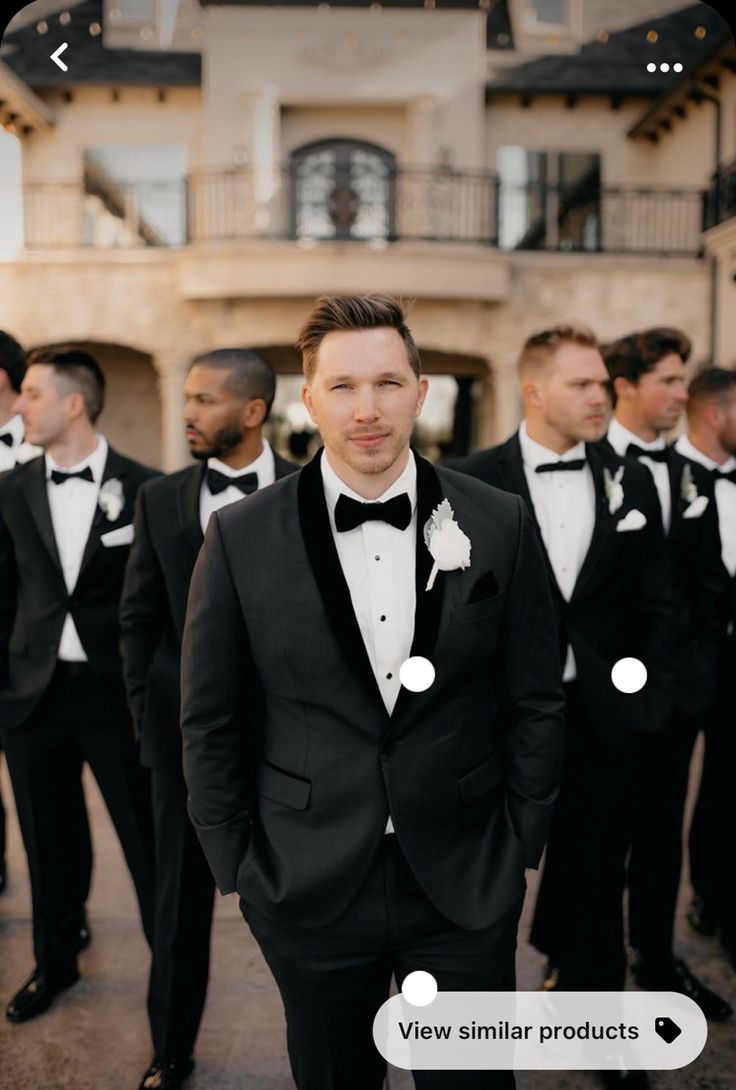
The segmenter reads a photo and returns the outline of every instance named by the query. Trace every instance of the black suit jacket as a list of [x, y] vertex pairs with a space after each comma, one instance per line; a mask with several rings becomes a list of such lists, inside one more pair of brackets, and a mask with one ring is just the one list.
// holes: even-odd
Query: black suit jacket
[[[318, 456], [299, 473], [212, 517], [192, 581], [182, 655], [182, 727], [191, 816], [221, 892], [236, 890], [266, 916], [316, 929], [335, 920], [358, 892], [382, 842], [389, 812], [411, 868], [435, 905], [454, 922], [470, 928], [485, 927], [511, 908], [524, 891], [524, 866], [538, 865], [561, 766], [562, 697], [555, 620], [542, 556], [530, 518], [519, 500], [417, 458], [416, 612], [411, 652], [434, 663], [436, 679], [428, 691], [415, 693], [402, 688], [391, 716], [386, 712], [360, 632], [331, 531]], [[431, 591], [425, 590], [433, 561], [423, 541], [423, 527], [444, 495], [472, 546], [470, 568], [440, 573]], [[252, 737], [258, 738], [258, 760], [249, 755]]]
[[[734, 666], [736, 670], [736, 575], [732, 576], [723, 563], [720, 530], [715, 492], [715, 482], [712, 474], [699, 463], [691, 460], [670, 448], [678, 457], [689, 464], [699, 493], [711, 497], [707, 511], [709, 517], [702, 525], [686, 527], [690, 535], [681, 542], [679, 550], [682, 566], [681, 578], [683, 589], [693, 604], [685, 615], [693, 618], [693, 636], [698, 632], [709, 663], [713, 661], [713, 643], [722, 644], [725, 639], [733, 648]], [[715, 609], [713, 601], [715, 583], [719, 588], [719, 607]], [[713, 520], [717, 537], [717, 558], [714, 554], [713, 533]], [[689, 662], [682, 670], [690, 671]], [[687, 522], [680, 516], [680, 523]]]
[[[200, 496], [207, 465], [199, 463], [151, 482], [141, 489], [136, 507], [135, 536], [128, 563], [121, 606], [121, 645], [128, 698], [135, 724], [141, 738], [141, 756], [143, 763], [151, 767], [181, 767], [180, 699], [180, 658], [187, 599], [192, 572], [203, 541], [200, 518]], [[276, 480], [300, 468], [274, 454]]]
[[129, 545], [105, 546], [100, 539], [105, 533], [131, 524], [137, 491], [144, 482], [157, 475], [155, 471], [125, 457], [109, 447], [102, 482], [117, 478], [123, 486], [124, 505], [117, 520], [109, 520], [98, 505], [96, 509], [75, 589], [68, 594], [59, 558], [48, 500], [44, 457], [36, 458], [4, 474], [0, 480], [0, 722], [7, 728], [16, 728], [26, 720], [46, 690], [53, 674], [65, 616], [70, 612], [93, 672], [122, 691], [122, 673], [119, 649], [119, 605]]
[[[671, 498], [671, 520], [667, 539], [674, 613], [673, 646], [673, 706], [675, 710], [690, 715], [702, 713], [709, 707], [715, 695], [717, 648], [718, 638], [723, 628], [725, 587], [717, 513], [711, 476], [704, 468], [691, 462], [671, 446], [666, 449]], [[699, 517], [684, 517], [691, 502], [689, 489], [682, 485], [687, 466], [697, 493], [709, 500]], [[601, 446], [613, 452], [608, 440], [603, 440]]]
[[[586, 450], [595, 485], [596, 507], [592, 539], [570, 601], [564, 599], [544, 549], [560, 630], [560, 646], [572, 645], [577, 671], [577, 680], [594, 725], [612, 748], [620, 750], [633, 738], [657, 730], [670, 711], [672, 603], [667, 554], [657, 494], [650, 472], [632, 459], [622, 459], [606, 444], [587, 445]], [[521, 496], [534, 513], [525, 473], [517, 432], [502, 444], [451, 463], [458, 469]], [[634, 656], [644, 662], [649, 676], [645, 687], [637, 694], [622, 694], [611, 683], [611, 669], [619, 659]], [[604, 469], [613, 476], [623, 464], [624, 502], [612, 515], [605, 492]], [[617, 531], [617, 525], [633, 510], [639, 510], [648, 521], [640, 530]]]

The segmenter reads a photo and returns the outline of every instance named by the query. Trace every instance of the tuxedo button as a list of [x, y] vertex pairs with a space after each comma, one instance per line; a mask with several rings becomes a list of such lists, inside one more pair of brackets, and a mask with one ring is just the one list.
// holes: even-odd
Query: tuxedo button
[[386, 615], [381, 615], [380, 617], [380, 621], [383, 622], [387, 621], [386, 620]]

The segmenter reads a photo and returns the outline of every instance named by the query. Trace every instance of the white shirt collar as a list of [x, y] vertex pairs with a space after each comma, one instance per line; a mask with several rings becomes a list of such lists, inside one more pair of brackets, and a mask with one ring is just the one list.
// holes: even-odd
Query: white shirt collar
[[[325, 497], [331, 519], [334, 519], [334, 510], [340, 494], [344, 494], [361, 503], [369, 502], [346, 485], [337, 474], [329, 462], [326, 448], [322, 455], [320, 462]], [[417, 504], [416, 461], [412, 451], [410, 451], [406, 467], [394, 483], [382, 494], [372, 502], [384, 502], [404, 492], [409, 495], [413, 515]]]
[[24, 429], [23, 420], [20, 414], [16, 414], [9, 419], [0, 429], [0, 434], [8, 434], [12, 437], [13, 443], [13, 447], [19, 446], [24, 440]]
[[676, 442], [675, 446], [679, 453], [688, 458], [702, 465], [709, 470], [713, 470], [717, 469], [723, 472], [730, 472], [736, 468], [736, 456], [729, 457], [725, 463], [719, 464], [705, 454], [691, 442], [688, 435], [682, 434]]
[[257, 458], [247, 465], [236, 469], [213, 457], [207, 459], [207, 468], [211, 468], [227, 477], [236, 478], [248, 473], [254, 472], [263, 475], [273, 461], [273, 454], [268, 440], [264, 438], [262, 441], [263, 449]]
[[664, 437], [660, 435], [657, 439], [651, 442], [646, 442], [623, 426], [618, 419], [614, 416], [610, 424], [608, 432], [608, 441], [619, 456], [625, 456], [627, 447], [633, 443], [642, 449], [652, 451], [665, 449]]
[[108, 452], [108, 444], [103, 434], [98, 434], [98, 443], [93, 453], [75, 465], [68, 467], [63, 467], [57, 464], [49, 452], [45, 452], [46, 478], [50, 478], [52, 470], [57, 470], [63, 473], [77, 473], [89, 465], [93, 475], [94, 483], [98, 485], [101, 483], [105, 468]]
[[559, 461], [586, 459], [586, 451], [585, 444], [582, 440], [562, 455], [538, 443], [529, 436], [525, 419], [519, 427], [519, 439], [523, 463], [534, 471], [538, 465], [553, 463]]

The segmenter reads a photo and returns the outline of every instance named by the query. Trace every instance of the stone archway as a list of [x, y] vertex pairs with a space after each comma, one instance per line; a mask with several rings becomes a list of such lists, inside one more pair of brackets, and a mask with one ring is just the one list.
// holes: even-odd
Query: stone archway
[[150, 354], [127, 346], [87, 340], [72, 341], [68, 340], [62, 343], [47, 343], [33, 347], [51, 348], [74, 347], [90, 353], [99, 363], [105, 375], [107, 387], [105, 408], [97, 424], [112, 446], [121, 453], [158, 469], [163, 465], [162, 437], [162, 415], [158, 377]]

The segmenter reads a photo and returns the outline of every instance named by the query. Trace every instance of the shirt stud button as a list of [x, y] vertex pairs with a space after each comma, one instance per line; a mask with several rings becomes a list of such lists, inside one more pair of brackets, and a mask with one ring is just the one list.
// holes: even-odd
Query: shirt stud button
[[387, 672], [386, 678], [390, 680], [391, 678], [392, 680], [393, 675], [390, 671], [388, 674]]
[[380, 621], [383, 622], [387, 621], [386, 620], [386, 615], [381, 615], [380, 617]]
[[374, 559], [377, 561], [380, 561], [380, 555], [375, 555]]

